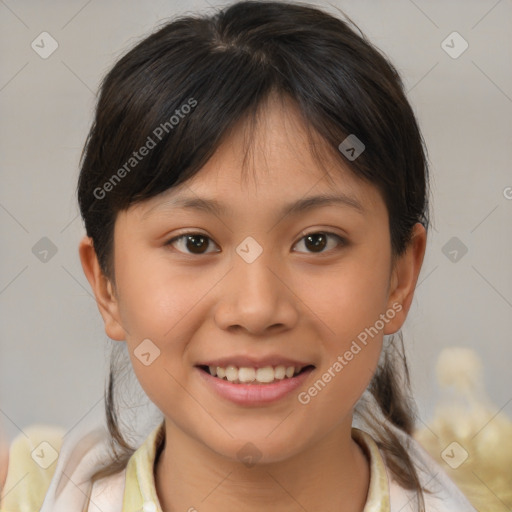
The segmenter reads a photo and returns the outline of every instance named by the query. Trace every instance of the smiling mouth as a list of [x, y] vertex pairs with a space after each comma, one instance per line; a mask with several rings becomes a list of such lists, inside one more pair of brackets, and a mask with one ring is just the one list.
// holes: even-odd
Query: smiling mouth
[[311, 365], [300, 367], [289, 366], [287, 367], [282, 365], [276, 366], [268, 366], [260, 368], [227, 366], [226, 368], [213, 366], [199, 365], [198, 368], [216, 378], [222, 380], [227, 381], [233, 384], [271, 384], [277, 382], [294, 378], [301, 374], [312, 370], [315, 366]]

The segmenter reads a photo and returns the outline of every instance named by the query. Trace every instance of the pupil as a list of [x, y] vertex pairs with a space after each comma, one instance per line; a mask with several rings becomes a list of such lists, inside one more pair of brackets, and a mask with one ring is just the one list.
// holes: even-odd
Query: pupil
[[326, 238], [323, 233], [319, 233], [315, 234], [307, 235], [306, 240], [306, 246], [308, 242], [312, 242], [313, 246], [312, 244], [313, 251], [320, 252], [325, 246]]
[[191, 235], [187, 236], [187, 248], [192, 252], [199, 253], [200, 255], [203, 251], [196, 251], [196, 249], [201, 249], [201, 247], [202, 243], [206, 247], [207, 244], [205, 244], [206, 237], [200, 235], [198, 236]]

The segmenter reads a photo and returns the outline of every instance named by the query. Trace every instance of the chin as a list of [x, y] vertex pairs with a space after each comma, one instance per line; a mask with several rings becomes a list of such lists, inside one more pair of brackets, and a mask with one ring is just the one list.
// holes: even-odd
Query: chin
[[234, 435], [233, 439], [223, 439], [222, 442], [205, 442], [206, 446], [219, 455], [235, 462], [239, 462], [247, 467], [253, 467], [254, 465], [271, 464], [285, 461], [293, 457], [303, 449], [302, 444], [298, 444], [296, 437], [292, 442], [292, 438], [288, 435], [285, 437], [272, 434], [268, 437], [266, 432], [271, 432], [275, 425], [271, 428], [262, 432], [262, 430], [246, 431], [244, 437], [238, 437]]

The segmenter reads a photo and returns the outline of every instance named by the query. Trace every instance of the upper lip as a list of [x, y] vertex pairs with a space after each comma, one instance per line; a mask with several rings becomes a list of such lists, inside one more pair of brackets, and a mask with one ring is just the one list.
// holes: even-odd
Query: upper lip
[[270, 355], [263, 357], [259, 357], [243, 355], [235, 355], [226, 357], [206, 360], [197, 364], [196, 366], [212, 366], [225, 368], [231, 365], [238, 367], [261, 368], [269, 366], [281, 366], [290, 367], [290, 366], [303, 368], [312, 364], [308, 362], [304, 362], [277, 355]]

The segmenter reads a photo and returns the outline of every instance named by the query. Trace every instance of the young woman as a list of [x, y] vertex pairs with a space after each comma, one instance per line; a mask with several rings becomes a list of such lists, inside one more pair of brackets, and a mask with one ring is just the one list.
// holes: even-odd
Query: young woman
[[64, 440], [50, 482], [32, 474], [4, 497], [3, 510], [28, 512], [21, 494], [28, 493], [43, 502], [41, 512], [120, 511], [332, 511], [356, 512], [412, 510], [464, 512], [474, 510], [453, 483], [412, 438], [415, 411], [409, 397], [407, 369], [399, 332], [409, 310], [425, 252], [428, 223], [428, 168], [421, 134], [396, 70], [386, 57], [346, 23], [312, 6], [274, 2], [237, 2], [211, 16], [186, 16], [166, 24], [123, 56], [103, 80], [93, 125], [84, 150], [77, 194], [87, 233], [79, 247], [83, 269], [95, 295], [107, 335], [128, 353], [133, 371], [145, 393], [162, 414], [144, 443], [131, 447], [118, 421], [116, 377], [124, 369], [113, 363], [106, 395], [107, 433], [100, 429], [77, 433]]

